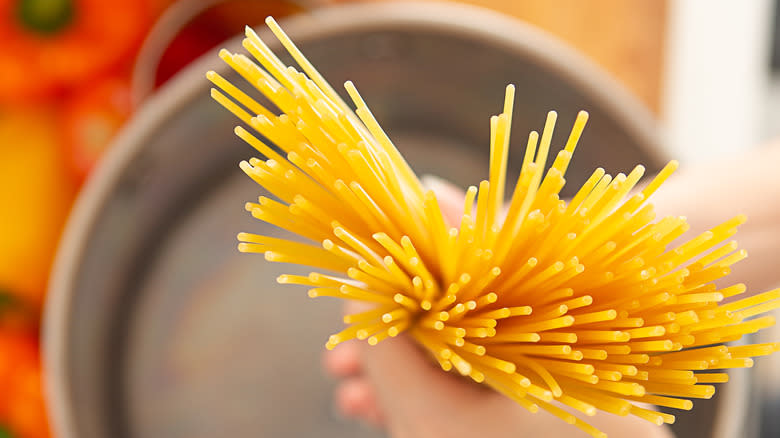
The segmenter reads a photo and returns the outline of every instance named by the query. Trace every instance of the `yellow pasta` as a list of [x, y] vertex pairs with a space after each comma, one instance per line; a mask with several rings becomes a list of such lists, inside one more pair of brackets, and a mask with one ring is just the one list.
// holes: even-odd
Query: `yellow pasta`
[[[780, 289], [723, 304], [726, 299], [747, 292], [743, 284], [718, 289], [712, 282], [725, 276], [746, 255], [731, 238], [745, 218], [740, 215], [675, 247], [669, 245], [689, 228], [682, 216], [657, 219], [648, 200], [678, 166], [673, 160], [640, 191], [630, 194], [646, 170], [641, 166], [613, 177], [598, 168], [569, 202], [559, 199], [565, 173], [589, 115], [580, 111], [565, 146], [546, 168], [557, 114], [551, 111], [540, 133], [529, 134], [520, 174], [502, 215], [515, 87], [507, 86], [502, 113], [491, 118], [489, 179], [467, 190], [461, 217], [450, 225], [444, 217], [435, 193], [426, 190], [387, 136], [352, 83], [344, 84], [356, 110], [346, 104], [269, 16], [267, 24], [303, 71], [284, 65], [249, 27], [243, 45], [254, 59], [222, 50], [219, 56], [274, 105], [267, 108], [213, 71], [206, 76], [215, 86], [211, 95], [248, 127], [237, 127], [235, 133], [265, 157], [242, 162], [241, 169], [278, 199], [262, 198], [245, 206], [254, 217], [313, 241], [312, 245], [247, 233], [238, 234], [240, 252], [264, 253], [266, 260], [300, 264], [330, 272], [279, 276], [278, 283], [308, 285], [310, 297], [336, 297], [367, 302], [371, 309], [343, 317], [347, 327], [327, 339], [327, 348], [357, 337], [372, 345], [405, 332], [425, 348], [444, 371], [452, 370], [495, 389], [534, 413], [541, 408], [594, 436], [605, 436], [585, 420], [599, 410], [642, 418], [654, 424], [672, 423], [675, 416], [641, 408], [639, 402], [689, 411], [693, 406], [689, 399], [713, 397], [715, 384], [728, 381], [727, 373], [711, 371], [753, 365], [753, 357], [771, 354], [780, 348], [778, 343], [734, 346], [722, 345], [775, 323], [766, 313], [780, 306]], [[578, 418], [561, 407], [577, 409], [585, 418]]]

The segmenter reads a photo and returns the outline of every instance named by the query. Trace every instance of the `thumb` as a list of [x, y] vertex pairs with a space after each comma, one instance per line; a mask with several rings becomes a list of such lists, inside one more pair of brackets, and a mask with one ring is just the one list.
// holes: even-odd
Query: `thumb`
[[[395, 338], [389, 338], [374, 346], [362, 345], [361, 352], [366, 374], [373, 384], [379, 401], [387, 418], [391, 430], [410, 430], [419, 426], [433, 409], [439, 410], [457, 400], [468, 399], [482, 395], [481, 388], [466, 384], [457, 376], [444, 373], [407, 333]], [[421, 179], [424, 186], [435, 193], [445, 219], [456, 224], [462, 214], [465, 192], [448, 181], [426, 174]]]
[[[408, 333], [394, 338], [389, 338], [372, 347], [363, 343], [360, 349], [365, 375], [371, 383], [391, 437], [461, 436], [458, 428], [465, 427], [469, 430], [478, 430], [472, 427], [481, 421], [478, 413], [486, 410], [497, 412], [507, 407], [495, 403], [503, 400], [491, 397], [492, 393], [456, 374], [443, 372]], [[453, 416], [458, 418], [457, 424], [452, 422]]]
[[465, 193], [461, 188], [446, 180], [437, 176], [427, 174], [420, 177], [422, 185], [428, 190], [432, 190], [435, 194], [443, 215], [450, 226], [458, 226], [463, 212], [465, 197]]

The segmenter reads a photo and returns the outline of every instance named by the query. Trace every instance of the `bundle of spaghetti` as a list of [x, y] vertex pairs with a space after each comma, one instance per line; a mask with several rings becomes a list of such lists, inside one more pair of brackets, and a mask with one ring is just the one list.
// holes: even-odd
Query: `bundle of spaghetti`
[[741, 284], [719, 288], [714, 281], [729, 274], [731, 265], [747, 257], [731, 238], [746, 218], [739, 215], [679, 245], [679, 237], [690, 228], [683, 217], [656, 218], [649, 198], [678, 166], [673, 160], [640, 190], [634, 188], [644, 173], [642, 165], [613, 177], [598, 168], [570, 201], [560, 199], [564, 176], [588, 117], [580, 111], [565, 145], [547, 169], [556, 114], [550, 111], [542, 131], [529, 134], [521, 170], [507, 207], [503, 212], [514, 87], [508, 85], [502, 113], [491, 118], [489, 179], [467, 189], [460, 223], [448, 224], [435, 194], [425, 188], [377, 122], [351, 81], [344, 85], [357, 110], [353, 111], [308, 61], [270, 16], [267, 24], [303, 71], [284, 65], [249, 27], [242, 45], [253, 58], [223, 50], [218, 55], [272, 104], [266, 107], [213, 71], [206, 74], [215, 86], [211, 95], [258, 135], [239, 125], [234, 132], [263, 156], [239, 163], [242, 170], [274, 196], [245, 204], [253, 217], [311, 240], [311, 244], [247, 233], [238, 234], [240, 252], [263, 253], [266, 260], [306, 265], [316, 269], [308, 275], [281, 275], [277, 282], [309, 286], [310, 297], [336, 297], [369, 303], [370, 310], [344, 316], [345, 329], [329, 337], [327, 348], [355, 338], [374, 344], [405, 332], [418, 342], [445, 371], [453, 370], [492, 387], [532, 412], [541, 408], [595, 436], [605, 435], [582, 419], [600, 410], [619, 415], [634, 415], [660, 425], [674, 422], [673, 415], [641, 407], [642, 403], [683, 410], [692, 409], [692, 399], [713, 397], [715, 384], [728, 381], [727, 369], [753, 366], [752, 358], [778, 351], [778, 344], [728, 346], [730, 342], [774, 324], [767, 312], [780, 306], [780, 289], [737, 299], [747, 288]]

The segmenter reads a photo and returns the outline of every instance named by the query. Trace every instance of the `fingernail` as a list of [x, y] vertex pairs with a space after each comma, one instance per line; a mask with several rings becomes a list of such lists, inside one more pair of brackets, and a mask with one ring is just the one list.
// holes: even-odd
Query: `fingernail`
[[435, 191], [433, 192], [439, 193], [443, 191], [449, 191], [458, 190], [457, 186], [447, 180], [437, 176], [430, 174], [425, 174], [420, 177], [421, 183], [425, 189]]

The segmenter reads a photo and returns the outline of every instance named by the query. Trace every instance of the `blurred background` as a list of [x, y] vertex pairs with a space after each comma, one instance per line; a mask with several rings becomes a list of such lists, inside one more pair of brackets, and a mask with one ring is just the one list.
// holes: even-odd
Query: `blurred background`
[[[146, 111], [160, 89], [194, 60], [242, 32], [244, 25], [259, 25], [268, 14], [278, 19], [349, 2], [332, 0], [0, 0], [0, 438], [39, 438], [53, 436], [45, 403], [40, 329], [51, 267], [63, 227], [75, 200], [118, 133], [137, 111]], [[505, 0], [467, 0], [471, 4], [511, 16], [574, 48], [611, 77], [617, 94], [626, 91], [654, 121], [643, 129], [653, 129], [646, 157], [677, 157], [683, 164], [701, 162], [752, 148], [780, 134], [780, 4], [772, 0], [744, 2], [693, 0]], [[175, 431], [162, 417], [183, 419], [153, 403], [145, 411], [139, 399], [152, 397], [127, 388], [113, 397], [134, 406], [115, 417], [122, 436], [215, 436], [209, 430], [216, 422]], [[768, 414], [778, 406], [780, 363], [764, 360], [762, 373], [767, 403], [751, 414], [756, 436], [780, 436]], [[177, 312], [165, 307], [186, 301], [198, 308], [194, 320], [220, 305], [218, 300], [180, 298], [176, 301], [149, 298], [133, 307], [158, 322]], [[183, 319], [178, 327], [144, 325], [123, 339], [131, 346], [162, 332], [184, 331], [199, 323]], [[159, 386], [160, 380], [148, 381], [135, 369], [128, 370], [121, 386], [140, 380], [140, 385]], [[219, 197], [207, 206], [212, 212], [244, 201]], [[335, 428], [334, 436], [371, 436], [371, 431]], [[156, 272], [142, 271], [149, 280], [137, 289], [171, 288], [165, 284], [154, 286]], [[159, 348], [193, 341], [186, 332], [163, 342]], [[154, 348], [141, 348], [139, 368], [152, 367], [142, 354], [156, 355]], [[191, 235], [207, 229], [176, 218]], [[231, 249], [237, 227], [232, 223], [218, 225], [227, 229]], [[192, 379], [221, 367], [217, 366], [188, 371]], [[220, 216], [203, 212], [201, 222], [213, 224]], [[177, 397], [210, 397], [211, 392], [192, 392]], [[199, 356], [191, 346], [192, 362], [215, 360]], [[73, 350], [71, 356], [96, 354], [93, 350]], [[242, 338], [242, 349], [252, 349], [251, 340]], [[472, 116], [486, 120], [490, 113], [475, 112]], [[178, 252], [191, 254], [196, 248], [179, 247]], [[192, 405], [189, 412], [216, 407]], [[252, 372], [232, 365], [231, 373]], [[327, 390], [320, 392], [323, 406], [327, 403]], [[267, 393], [264, 398], [279, 399], [279, 393]], [[307, 436], [290, 432], [272, 436]], [[232, 339], [230, 332], [215, 342]], [[312, 338], [313, 346], [325, 338]], [[230, 136], [224, 130], [215, 135]], [[451, 167], [459, 173], [457, 161]]]

